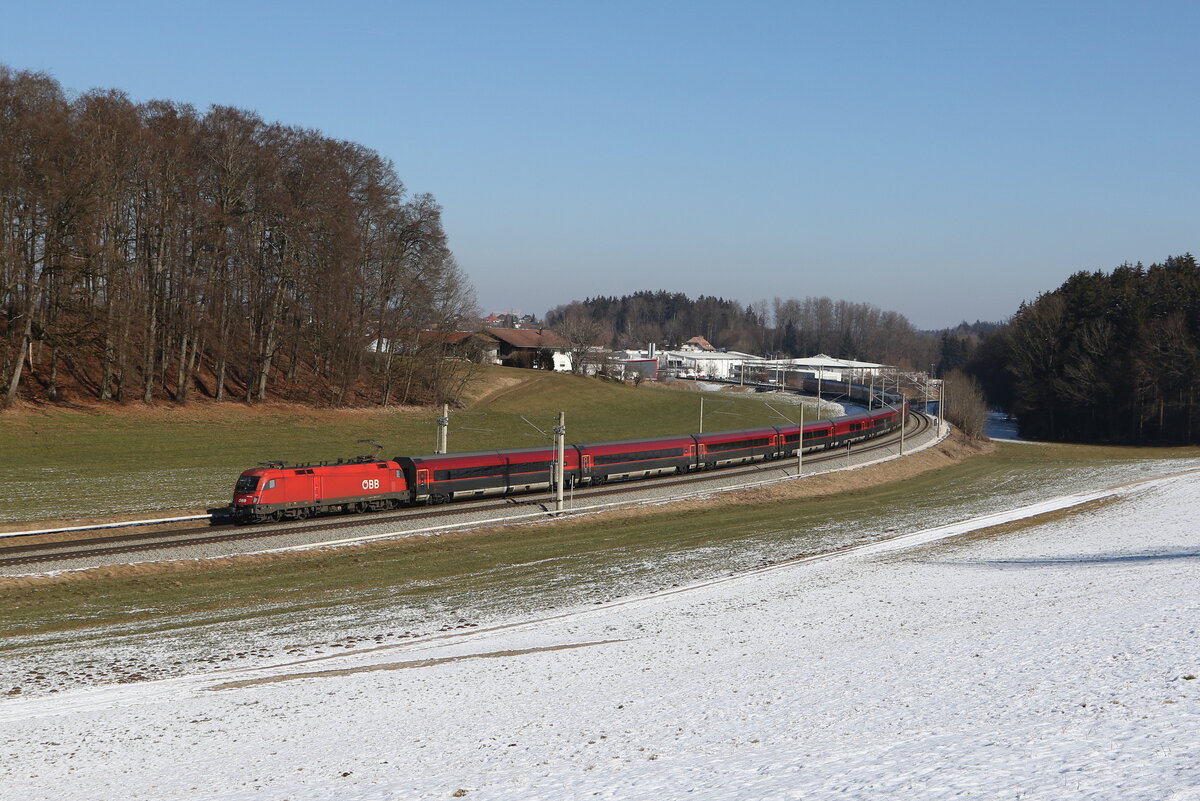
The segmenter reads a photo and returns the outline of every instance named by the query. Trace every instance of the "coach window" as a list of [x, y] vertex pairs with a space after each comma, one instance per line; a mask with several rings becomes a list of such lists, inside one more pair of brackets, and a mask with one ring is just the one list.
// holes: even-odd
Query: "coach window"
[[273, 478], [261, 489], [265, 490], [263, 491], [272, 489], [276, 487], [276, 482]]

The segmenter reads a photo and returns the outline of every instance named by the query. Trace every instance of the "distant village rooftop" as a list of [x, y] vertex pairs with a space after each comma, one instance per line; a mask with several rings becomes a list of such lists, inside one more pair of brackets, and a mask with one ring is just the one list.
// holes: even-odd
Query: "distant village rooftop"
[[681, 346], [681, 350], [694, 350], [696, 349], [707, 352], [715, 352], [717, 349], [705, 338], [701, 336], [695, 336], [688, 340]]
[[566, 349], [571, 346], [566, 340], [554, 331], [540, 328], [536, 329], [488, 328], [487, 333], [514, 349]]

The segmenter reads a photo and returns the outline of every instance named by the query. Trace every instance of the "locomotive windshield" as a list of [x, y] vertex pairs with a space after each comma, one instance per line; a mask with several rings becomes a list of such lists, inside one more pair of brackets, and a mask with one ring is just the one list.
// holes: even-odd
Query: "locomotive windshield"
[[235, 488], [235, 493], [252, 493], [257, 487], [260, 477], [253, 475], [241, 475], [237, 482]]

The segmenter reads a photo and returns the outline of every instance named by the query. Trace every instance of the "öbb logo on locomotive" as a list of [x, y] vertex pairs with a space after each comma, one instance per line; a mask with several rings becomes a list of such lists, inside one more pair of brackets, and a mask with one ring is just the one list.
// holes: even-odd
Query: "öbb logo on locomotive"
[[[419, 456], [398, 456], [388, 461], [364, 457], [345, 462], [286, 466], [279, 462], [244, 471], [237, 482], [229, 512], [237, 523], [300, 520], [322, 513], [380, 511], [419, 504], [436, 504], [451, 500], [553, 489], [556, 453], [552, 446]], [[908, 404], [903, 405], [804, 424], [802, 436], [798, 424], [660, 438], [568, 445], [563, 456], [564, 487], [601, 485], [611, 480], [635, 479], [704, 470], [756, 461], [794, 457], [799, 446], [806, 452], [843, 446], [896, 430]]]

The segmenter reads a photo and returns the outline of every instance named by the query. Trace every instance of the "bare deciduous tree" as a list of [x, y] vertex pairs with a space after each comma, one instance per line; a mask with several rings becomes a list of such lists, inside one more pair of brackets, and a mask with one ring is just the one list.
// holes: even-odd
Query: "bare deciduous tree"
[[585, 372], [588, 365], [595, 363], [597, 352], [611, 336], [611, 327], [595, 317], [582, 307], [568, 309], [554, 329], [568, 344], [572, 373], [581, 374]]
[[409, 349], [401, 356], [386, 343], [397, 343], [423, 329], [448, 330], [475, 314], [471, 289], [449, 250], [438, 205], [429, 195], [408, 196], [391, 163], [367, 148], [307, 130], [267, 122], [244, 110], [216, 105], [201, 116], [189, 107], [161, 100], [135, 105], [120, 91], [91, 91], [70, 102], [49, 76], [0, 68], [0, 397], [7, 406], [22, 392], [57, 399], [61, 378], [69, 374], [75, 391], [114, 401], [170, 399], [186, 403], [194, 389], [214, 397], [256, 400], [293, 395], [335, 404], [364, 401], [391, 402], [399, 386], [401, 402], [443, 401], [459, 392], [468, 370], [437, 364], [445, 355], [439, 348]]
[[987, 413], [987, 402], [977, 381], [963, 372], [955, 370], [947, 374], [944, 379], [944, 387], [946, 404], [945, 415], [947, 421], [956, 426], [972, 439], [986, 439], [984, 429]]

